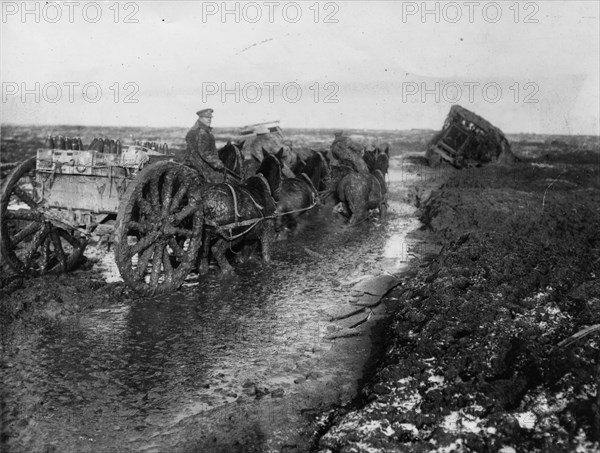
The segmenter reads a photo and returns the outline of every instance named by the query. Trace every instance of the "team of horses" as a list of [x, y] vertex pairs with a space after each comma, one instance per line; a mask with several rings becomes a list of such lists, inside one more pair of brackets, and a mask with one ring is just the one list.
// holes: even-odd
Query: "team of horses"
[[244, 159], [243, 143], [237, 145], [229, 142], [217, 152], [226, 169], [225, 182], [205, 184], [199, 190], [199, 214], [204, 224], [201, 253], [198, 267], [200, 274], [207, 273], [211, 257], [216, 260], [222, 272], [229, 273], [234, 271], [226, 255], [228, 250], [254, 249], [259, 244], [263, 262], [270, 262], [271, 247], [276, 235], [283, 230], [294, 231], [301, 219], [318, 208], [330, 206], [334, 212], [346, 218], [348, 226], [355, 226], [367, 220], [373, 212], [378, 211], [381, 221], [386, 216], [386, 187], [385, 179], [389, 165], [389, 147], [383, 150], [365, 151], [362, 157], [370, 172], [359, 171], [349, 162], [331, 160], [324, 151], [313, 151], [304, 159], [294, 152], [282, 148], [276, 153], [270, 153], [263, 149], [263, 158]]

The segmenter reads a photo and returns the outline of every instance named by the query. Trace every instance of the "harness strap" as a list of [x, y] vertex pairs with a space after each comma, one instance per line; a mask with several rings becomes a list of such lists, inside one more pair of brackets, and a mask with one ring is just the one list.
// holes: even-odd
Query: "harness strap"
[[243, 177], [243, 163], [244, 159], [242, 151], [236, 146], [236, 157], [237, 155], [236, 164], [236, 168], [239, 172], [238, 174]]
[[[234, 187], [228, 183], [224, 183], [230, 190], [232, 194], [234, 205], [234, 211], [236, 218], [236, 220], [241, 217], [241, 216], [238, 211], [238, 207], [237, 196]], [[253, 196], [252, 195], [249, 191], [242, 187], [238, 188], [251, 198], [250, 199], [257, 208], [262, 212], [264, 209], [264, 207], [257, 203]]]
[[[236, 222], [224, 225], [220, 225], [213, 221], [207, 219], [203, 220], [205, 224], [215, 228], [215, 231], [229, 241], [236, 239], [246, 234], [262, 221], [273, 219], [279, 216], [307, 211], [315, 207], [318, 203], [318, 199], [314, 199], [313, 204], [308, 207], [283, 213], [266, 216], [259, 218], [250, 219], [242, 221], [236, 221]], [[234, 228], [244, 227], [245, 226], [249, 226], [246, 230], [236, 235], [231, 234]], [[229, 231], [229, 235], [225, 233]]]
[[273, 195], [268, 181], [265, 176], [261, 173], [257, 173], [255, 176], [259, 177], [264, 183], [266, 187], [269, 194], [269, 195]]
[[[214, 228], [216, 232], [228, 241], [232, 241], [246, 234], [262, 221], [275, 218], [277, 215], [264, 216], [264, 210], [265, 208], [258, 203], [250, 192], [245, 188], [240, 186], [239, 189], [248, 195], [255, 207], [259, 209], [261, 217], [242, 221], [238, 221], [241, 216], [238, 211], [238, 204], [235, 189], [232, 185], [225, 183], [225, 184], [229, 189], [231, 191], [234, 203], [234, 211], [236, 218], [235, 222], [225, 225], [220, 225], [213, 221], [204, 218], [204, 223]], [[271, 196], [271, 190], [267, 180], [261, 173], [256, 174], [264, 183], [269, 195]], [[244, 231], [236, 235], [233, 235], [233, 228], [245, 227], [243, 226], [249, 226]], [[315, 197], [313, 199], [313, 205], [308, 208], [298, 210], [298, 212], [310, 209], [316, 205]]]
[[305, 173], [304, 172], [300, 175], [304, 178], [305, 178], [309, 185], [312, 190], [313, 194], [313, 203], [318, 195], [318, 192], [309, 176]]
[[325, 159], [325, 158], [321, 152], [318, 152], [318, 156], [319, 155], [321, 162], [322, 160], [323, 165], [327, 166], [328, 165]]
[[[242, 179], [241, 175], [231, 170], [224, 166], [220, 168], [216, 167], [207, 159], [202, 155], [202, 154], [198, 153], [197, 154], [203, 162], [209, 166], [213, 171], [220, 173], [224, 172], [229, 174], [233, 176], [237, 179], [240, 180]], [[224, 177], [225, 179], [225, 174]]]
[[[213, 221], [209, 220], [204, 221], [205, 224], [215, 228], [215, 231], [225, 239], [231, 241], [240, 237], [244, 235], [254, 228], [257, 224], [266, 219], [264, 218], [251, 219], [243, 221], [237, 221], [233, 223], [225, 225], [220, 225]], [[246, 230], [236, 235], [232, 233], [234, 228], [244, 227], [249, 226]]]
[[228, 183], [224, 183], [230, 190], [233, 198], [234, 208], [234, 212], [237, 222], [237, 219], [241, 217], [241, 216], [238, 211], [238, 209], [237, 196], [234, 187]]
[[253, 225], [265, 219], [263, 218], [253, 218], [255, 219], [250, 219], [242, 221], [236, 221], [236, 222], [224, 225], [220, 225], [216, 222], [212, 220], [205, 219], [204, 223], [214, 228], [219, 231], [228, 230], [232, 230], [232, 229], [250, 225]]
[[350, 165], [348, 165], [344, 163], [339, 162], [336, 164], [332, 164], [331, 167], [344, 168], [345, 168], [349, 169], [353, 171], [357, 171], [356, 168]]
[[258, 203], [256, 201], [252, 195], [249, 191], [242, 187], [240, 187], [240, 191], [241, 190], [248, 195], [255, 206], [256, 207], [262, 212], [264, 209], [265, 208]]

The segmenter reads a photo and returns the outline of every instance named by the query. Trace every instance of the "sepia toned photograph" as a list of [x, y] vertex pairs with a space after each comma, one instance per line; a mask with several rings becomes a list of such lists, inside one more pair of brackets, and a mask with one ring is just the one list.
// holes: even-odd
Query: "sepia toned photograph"
[[0, 453], [177, 453], [600, 452], [600, 3], [592, 0], [399, 1], [85, 1], [0, 1], [0, 398]]

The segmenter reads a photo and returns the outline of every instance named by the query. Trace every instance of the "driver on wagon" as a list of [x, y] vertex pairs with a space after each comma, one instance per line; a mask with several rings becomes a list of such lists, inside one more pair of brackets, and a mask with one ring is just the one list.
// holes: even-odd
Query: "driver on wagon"
[[196, 169], [210, 182], [221, 182], [223, 179], [223, 175], [225, 168], [218, 156], [214, 137], [211, 131], [211, 125], [213, 109], [208, 108], [196, 112], [198, 119], [186, 135], [186, 140], [187, 150], [185, 160], [186, 164]]

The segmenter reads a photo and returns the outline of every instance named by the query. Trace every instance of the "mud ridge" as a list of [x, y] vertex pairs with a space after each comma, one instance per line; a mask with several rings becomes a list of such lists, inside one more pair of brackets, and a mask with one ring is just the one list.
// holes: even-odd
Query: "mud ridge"
[[[511, 167], [493, 166], [454, 174], [422, 204], [421, 220], [444, 248], [431, 262], [422, 262], [416, 275], [391, 292], [398, 300], [393, 321], [386, 329], [388, 345], [375, 373], [363, 389], [358, 408], [335, 418], [328, 431], [320, 438], [317, 450], [324, 452], [353, 451], [572, 451], [578, 448], [587, 451], [600, 449], [599, 335], [592, 334], [567, 347], [558, 347], [562, 340], [600, 321], [600, 214], [597, 209], [600, 200], [598, 170], [574, 157], [551, 167], [527, 162]], [[560, 175], [561, 184], [548, 185]]]

